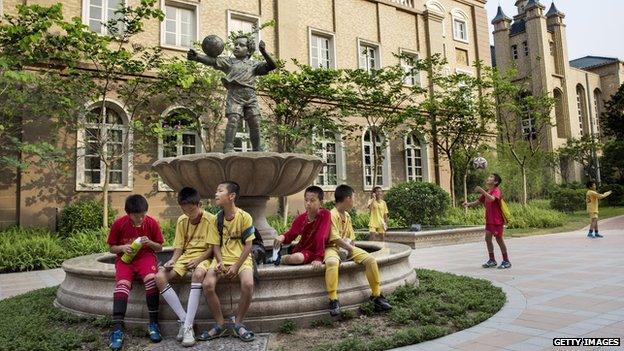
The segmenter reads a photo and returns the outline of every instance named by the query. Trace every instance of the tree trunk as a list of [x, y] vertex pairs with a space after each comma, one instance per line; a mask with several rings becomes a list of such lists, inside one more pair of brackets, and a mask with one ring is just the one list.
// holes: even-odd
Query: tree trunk
[[523, 185], [523, 205], [527, 205], [528, 201], [527, 188], [527, 181], [526, 170], [525, 166], [522, 166], [521, 169], [522, 173]]
[[452, 204], [453, 207], [456, 207], [456, 199], [455, 192], [454, 179], [455, 171], [451, 161], [450, 163], [449, 161], [450, 175], [450, 188]]
[[[468, 169], [465, 169], [465, 171], [463, 177], [463, 192], [464, 202], [468, 202], [467, 195], [467, 181]], [[466, 214], [468, 210], [466, 206], [464, 209], [464, 210]]]
[[102, 199], [103, 209], [102, 226], [103, 228], [108, 229], [108, 220], [109, 204], [108, 200], [109, 184], [109, 167], [106, 163], [105, 166], [105, 175], [104, 184], [102, 190]]

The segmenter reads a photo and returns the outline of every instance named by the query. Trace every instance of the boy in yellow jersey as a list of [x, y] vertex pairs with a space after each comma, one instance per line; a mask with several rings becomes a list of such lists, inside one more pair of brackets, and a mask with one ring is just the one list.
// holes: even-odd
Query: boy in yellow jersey
[[[187, 314], [181, 304], [179, 297], [169, 284], [170, 280], [178, 280], [184, 277], [188, 272], [193, 270], [203, 261], [212, 257], [212, 251], [207, 242], [207, 238], [210, 226], [214, 224], [215, 216], [203, 210], [201, 206], [200, 196], [197, 190], [186, 186], [178, 194], [178, 203], [183, 213], [177, 220], [173, 246], [174, 250], [172, 258], [163, 265], [164, 269], [160, 270], [156, 276], [156, 283], [161, 295], [177, 315], [180, 325], [177, 340], [183, 341], [186, 325], [192, 332], [193, 322], [187, 320]], [[193, 298], [199, 300], [198, 291], [201, 295], [201, 285], [196, 292], [192, 287], [189, 296], [189, 307], [197, 309], [197, 304], [191, 302]], [[187, 343], [192, 342], [187, 337]]]
[[388, 217], [388, 210], [386, 202], [383, 199], [383, 190], [379, 185], [373, 188], [371, 194], [371, 198], [368, 202], [367, 206], [370, 210], [369, 231], [368, 240], [374, 240], [375, 234], [379, 234], [381, 241], [385, 241], [385, 234], [387, 229]]
[[354, 245], [355, 235], [349, 213], [347, 211], [353, 207], [353, 197], [354, 189], [347, 185], [339, 185], [334, 192], [335, 200], [335, 208], [331, 210], [331, 227], [328, 241], [325, 252], [324, 260], [326, 267], [325, 279], [326, 283], [326, 287], [330, 301], [330, 315], [335, 316], [340, 315], [340, 305], [337, 296], [339, 269], [340, 260], [339, 249], [341, 248], [347, 251], [348, 259], [365, 266], [365, 273], [372, 292], [370, 299], [371, 299], [377, 311], [386, 311], [393, 308], [381, 294], [380, 276], [378, 266], [375, 258], [363, 250]]
[[[215, 196], [215, 203], [222, 208], [215, 223], [210, 229], [208, 237], [208, 243], [213, 246], [214, 259], [210, 262], [203, 261], [197, 269], [206, 271], [205, 276], [201, 282], [206, 300], [216, 324], [209, 330], [204, 331], [198, 339], [203, 340], [210, 340], [224, 335], [227, 331], [219, 299], [215, 290], [217, 282], [222, 278], [232, 279], [238, 276], [241, 286], [241, 293], [235, 318], [231, 333], [244, 341], [253, 341], [255, 337], [254, 333], [244, 325], [243, 321], [251, 303], [254, 285], [253, 274], [253, 263], [251, 253], [255, 230], [251, 215], [241, 209], [236, 207], [235, 202], [238, 198], [240, 193], [240, 186], [232, 181], [225, 181], [218, 185]], [[194, 273], [193, 282], [197, 281]]]
[[596, 184], [594, 181], [590, 181], [585, 184], [588, 190], [586, 194], [586, 204], [590, 219], [590, 226], [589, 231], [587, 235], [588, 238], [600, 238], [604, 237], [598, 232], [598, 213], [599, 199], [602, 199], [608, 196], [612, 193], [611, 191], [601, 194], [596, 191]]

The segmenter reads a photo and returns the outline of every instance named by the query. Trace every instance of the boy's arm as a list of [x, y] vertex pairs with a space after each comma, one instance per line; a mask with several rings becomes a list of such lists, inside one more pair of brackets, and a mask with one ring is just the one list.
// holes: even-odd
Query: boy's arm
[[191, 49], [187, 52], [187, 59], [191, 61], [195, 61], [212, 67], [216, 69], [220, 69], [219, 68], [217, 64], [217, 58], [211, 57], [206, 55], [198, 54], [195, 50]]
[[222, 264], [222, 256], [221, 252], [220, 247], [219, 245], [213, 245], [213, 249], [212, 247], [214, 257], [217, 261], [217, 267], [219, 270], [219, 268]]
[[301, 221], [302, 215], [299, 215], [293, 222], [291, 226], [288, 231], [283, 234], [282, 235], [284, 239], [281, 243], [285, 245], [289, 244], [300, 234], [301, 230]]
[[349, 256], [350, 255], [353, 249], [353, 247], [347, 240], [340, 238], [342, 239], [337, 239], [332, 242], [333, 243], [337, 246], [344, 249], [349, 252]]
[[133, 251], [131, 245], [110, 245], [109, 248], [109, 252], [114, 254], [127, 253], [132, 253]]
[[486, 202], [492, 202], [496, 200], [496, 197], [490, 194], [480, 186], [475, 187], [475, 191], [481, 193], [484, 198]]
[[316, 261], [321, 261], [325, 251], [325, 243], [327, 242], [331, 228], [331, 217], [328, 212], [323, 212], [328, 214], [323, 216], [319, 219], [321, 220], [314, 235], [314, 253], [317, 258]]
[[238, 269], [240, 268], [247, 258], [251, 252], [252, 250], [252, 240], [248, 240], [245, 244], [243, 251], [241, 255], [233, 266], [230, 267], [226, 275], [226, 277], [232, 278], [238, 273]]
[[213, 257], [213, 251], [212, 247], [209, 247], [208, 249], [204, 251], [201, 255], [194, 259], [190, 260], [187, 264], [188, 269], [193, 269], [203, 261], [209, 259], [212, 255]]
[[602, 194], [598, 193], [597, 193], [596, 197], [599, 199], [602, 199], [608, 197], [612, 192], [613, 191], [608, 191]]
[[255, 70], [255, 74], [258, 75], [265, 75], [269, 73], [271, 71], [277, 68], [277, 65], [275, 61], [266, 51], [266, 45], [264, 41], [260, 41], [259, 46], [259, 50], [266, 62], [257, 66]]

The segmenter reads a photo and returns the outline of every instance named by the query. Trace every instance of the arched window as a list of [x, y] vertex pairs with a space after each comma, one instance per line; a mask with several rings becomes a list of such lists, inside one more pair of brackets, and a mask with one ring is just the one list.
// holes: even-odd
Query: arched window
[[340, 183], [346, 181], [346, 165], [343, 144], [340, 134], [336, 134], [329, 131], [323, 131], [322, 133], [314, 134], [313, 137], [313, 142], [315, 146], [315, 154], [322, 159], [325, 163], [318, 176], [315, 182], [316, 185], [332, 190]]
[[557, 134], [557, 138], [568, 138], [567, 129], [568, 131], [567, 124], [567, 120], [564, 113], [563, 96], [562, 91], [556, 88], [553, 92], [553, 96], [555, 100], [555, 111]]
[[600, 118], [604, 107], [604, 103], [601, 90], [597, 88], [595, 89], [594, 90], [594, 112], [595, 110], [594, 117], [595, 117], [594, 122], [594, 131], [596, 134], [600, 134]]
[[444, 6], [439, 2], [435, 0], [430, 0], [428, 1], [427, 1], [425, 7], [426, 5], [427, 10], [434, 12], [443, 17], [442, 24], [441, 22], [442, 28], [442, 36], [446, 38], [446, 10]]
[[[383, 150], [381, 146], [385, 137], [377, 134], [373, 144], [373, 133], [370, 128], [365, 128], [362, 139], [362, 148], [363, 170], [364, 190], [371, 190], [373, 186], [380, 186], [384, 188], [389, 188], [391, 184], [390, 175], [390, 149], [388, 144]], [[381, 157], [382, 161], [377, 164], [376, 178], [374, 182], [374, 165], [375, 165], [373, 148], [375, 144], [377, 151], [377, 155]]]
[[406, 173], [406, 181], [428, 181], [427, 145], [423, 138], [417, 134], [412, 132], [407, 134], [404, 138], [405, 159]]
[[165, 134], [159, 142], [161, 149], [159, 154], [159, 158], [166, 157], [173, 157], [190, 154], [201, 153], [202, 147], [201, 138], [197, 131], [201, 129], [195, 124], [197, 123], [191, 111], [184, 108], [175, 108], [164, 112], [163, 125], [165, 130]]
[[459, 9], [453, 9], [451, 12], [452, 17], [453, 29], [453, 39], [464, 42], [468, 42], [469, 35], [468, 34], [468, 28], [469, 18], [467, 14], [463, 11]]
[[93, 103], [89, 108], [86, 115], [81, 119], [81, 123], [77, 133], [77, 155], [76, 190], [100, 190], [105, 182], [107, 165], [108, 163], [108, 181], [110, 190], [129, 190], [132, 186], [132, 154], [131, 150], [132, 136], [129, 131], [127, 114], [120, 105], [110, 101]]
[[578, 123], [581, 136], [582, 135], [586, 135], [589, 131], [588, 124], [587, 111], [585, 90], [582, 85], [578, 84], [576, 88], [577, 103]]

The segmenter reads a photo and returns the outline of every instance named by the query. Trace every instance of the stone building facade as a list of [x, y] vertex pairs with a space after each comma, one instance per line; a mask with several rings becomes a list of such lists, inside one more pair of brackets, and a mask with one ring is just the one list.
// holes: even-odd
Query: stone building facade
[[[278, 58], [289, 62], [291, 58], [315, 66], [331, 68], [377, 68], [399, 62], [392, 54], [401, 52], [423, 58], [439, 52], [449, 60], [448, 70], [478, 74], [470, 64], [478, 59], [490, 65], [490, 55], [485, 0], [233, 0], [225, 1], [161, 0], [160, 5], [167, 17], [164, 22], [151, 21], [137, 39], [145, 45], [160, 45], [168, 54], [184, 56], [191, 43], [209, 34], [217, 34], [224, 39], [231, 30], [248, 30], [255, 24], [275, 20], [276, 26], [261, 31], [260, 38], [266, 42], [268, 51]], [[55, 227], [57, 212], [71, 202], [85, 198], [97, 198], [101, 195], [102, 169], [94, 162], [89, 162], [89, 153], [75, 143], [85, 136], [79, 131], [65, 147], [77, 149], [68, 177], [52, 181], [47, 171], [33, 166], [24, 172], [4, 171], [0, 174], [0, 225], [46, 226]], [[193, 132], [185, 135], [175, 149], [162, 150], [161, 142], [154, 142], [154, 149], [150, 153], [130, 155], [112, 174], [111, 206], [122, 214], [124, 198], [133, 192], [148, 197], [151, 214], [164, 221], [180, 215], [175, 200], [175, 194], [149, 175], [150, 164], [159, 157], [204, 151]], [[364, 127], [352, 138], [342, 135], [323, 136], [318, 154], [328, 163], [316, 183], [329, 191], [337, 184], [348, 183], [357, 190], [357, 204], [362, 207], [369, 195], [365, 191], [371, 188], [370, 137]], [[441, 185], [448, 189], [448, 173], [443, 159], [436, 167], [431, 147], [417, 131], [406, 131], [401, 135], [391, 135], [379, 183], [385, 188], [406, 180], [435, 182], [437, 166]], [[65, 18], [78, 16], [95, 31], [102, 31], [101, 23], [111, 15], [119, 0], [62, 0]], [[106, 103], [107, 112], [120, 127], [121, 134], [127, 113], [112, 99]], [[17, 3], [52, 5], [54, 0], [0, 0], [4, 13], [14, 13]], [[301, 193], [290, 197], [290, 212], [302, 211]], [[238, 150], [244, 151], [248, 148], [244, 125], [239, 132]], [[421, 75], [416, 74], [406, 80], [406, 84], [429, 85]], [[45, 134], [44, 128], [28, 133], [28, 138], [38, 138]], [[359, 123], [357, 118], [352, 118], [352, 123]]]
[[[557, 9], [553, 1], [548, 11], [538, 0], [519, 0], [515, 3], [518, 13], [512, 18], [507, 17], [499, 5], [498, 12], [492, 21], [494, 28], [494, 61], [497, 68], [504, 70], [514, 65], [519, 69], [519, 78], [529, 77], [532, 93], [549, 92], [555, 100], [555, 107], [552, 112], [553, 127], [546, 130], [545, 146], [549, 151], [553, 151], [564, 145], [568, 138], [578, 138], [584, 135], [599, 135], [599, 117], [604, 108], [604, 102], [609, 100], [624, 81], [624, 62], [614, 58], [588, 56], [570, 61], [568, 57], [565, 14]], [[567, 174], [570, 180], [582, 180], [582, 168], [563, 163], [561, 174]], [[521, 127], [526, 134], [531, 133], [532, 121], [527, 119], [523, 123]]]

